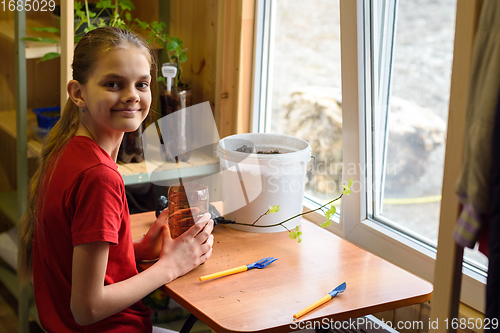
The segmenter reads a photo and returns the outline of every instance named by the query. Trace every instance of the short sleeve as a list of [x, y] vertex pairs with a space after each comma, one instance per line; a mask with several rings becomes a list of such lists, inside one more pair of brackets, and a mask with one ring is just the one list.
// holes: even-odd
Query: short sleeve
[[123, 216], [124, 206], [123, 197], [124, 187], [123, 182], [119, 174], [107, 166], [103, 165], [97, 165], [85, 171], [78, 179], [72, 188], [72, 193], [74, 212], [71, 221], [71, 230], [73, 246], [81, 244], [99, 241], [105, 241], [115, 245], [118, 243], [118, 236]]

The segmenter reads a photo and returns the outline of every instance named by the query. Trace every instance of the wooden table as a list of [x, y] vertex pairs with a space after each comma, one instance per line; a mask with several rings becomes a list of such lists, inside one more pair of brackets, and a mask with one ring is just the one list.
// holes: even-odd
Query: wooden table
[[[272, 234], [252, 233], [235, 230], [221, 224], [214, 228], [214, 240], [213, 254], [207, 262], [184, 276], [180, 277], [166, 285], [166, 293], [187, 310], [217, 332], [288, 332], [293, 324], [293, 314], [319, 299], [343, 282], [347, 282], [347, 290], [330, 301], [300, 318], [301, 321], [344, 320], [424, 302], [431, 299], [433, 286], [420, 278], [350, 243], [303, 218], [301, 225], [303, 240], [300, 244], [290, 239], [286, 231]], [[268, 256], [280, 258], [267, 267], [203, 282], [197, 280], [200, 276], [251, 263]], [[155, 219], [154, 212], [131, 215], [133, 239], [141, 237]]]

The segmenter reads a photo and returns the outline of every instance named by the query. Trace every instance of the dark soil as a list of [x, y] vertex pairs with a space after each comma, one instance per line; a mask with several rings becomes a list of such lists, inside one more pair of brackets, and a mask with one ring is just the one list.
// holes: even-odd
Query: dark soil
[[238, 152], [248, 153], [267, 154], [284, 154], [284, 152], [280, 152], [278, 149], [270, 150], [260, 150], [256, 152], [254, 152], [253, 148], [245, 145], [242, 146], [234, 150]]

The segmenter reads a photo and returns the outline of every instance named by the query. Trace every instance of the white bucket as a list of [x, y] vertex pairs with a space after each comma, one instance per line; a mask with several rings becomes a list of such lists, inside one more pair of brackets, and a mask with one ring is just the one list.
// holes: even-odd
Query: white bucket
[[[255, 221], [271, 207], [277, 205], [281, 206], [279, 212], [263, 216], [255, 225], [267, 226], [276, 224], [302, 212], [302, 205], [304, 193], [304, 187], [307, 163], [311, 160], [311, 148], [307, 141], [291, 136], [278, 134], [258, 133], [231, 135], [219, 141], [216, 153], [220, 160], [223, 210], [222, 214], [225, 218], [240, 223], [251, 224]], [[229, 225], [239, 230], [262, 233], [280, 232], [286, 230], [282, 226], [262, 227], [235, 225]], [[277, 149], [284, 154], [268, 154], [246, 153], [234, 151], [244, 145], [254, 147], [256, 151], [264, 150], [269, 151]], [[301, 218], [297, 217], [287, 222], [283, 225], [290, 230], [300, 224]]]

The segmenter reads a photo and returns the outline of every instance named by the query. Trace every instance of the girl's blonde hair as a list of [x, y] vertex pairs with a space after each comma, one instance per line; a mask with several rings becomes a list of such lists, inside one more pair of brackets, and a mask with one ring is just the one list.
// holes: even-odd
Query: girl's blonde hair
[[[43, 187], [46, 183], [47, 170], [51, 164], [55, 165], [60, 152], [75, 134], [80, 124], [78, 106], [69, 98], [60, 119], [48, 134], [43, 147], [37, 169], [31, 179], [27, 191], [27, 207], [25, 213], [21, 219], [21, 225], [19, 247], [19, 257], [18, 270], [20, 280], [25, 283], [32, 280], [33, 262], [33, 241], [34, 229], [39, 210], [43, 207]], [[73, 73], [72, 78], [82, 84], [86, 84], [90, 74], [102, 54], [111, 50], [129, 47], [144, 48], [150, 56], [151, 72], [151, 89], [153, 96], [153, 104], [156, 98], [157, 68], [154, 52], [148, 43], [141, 37], [129, 31], [114, 27], [103, 27], [88, 32], [78, 43], [75, 48], [72, 66]], [[51, 170], [56, 169], [52, 165]], [[42, 200], [38, 199], [42, 194]], [[52, 176], [51, 172], [48, 182]]]

